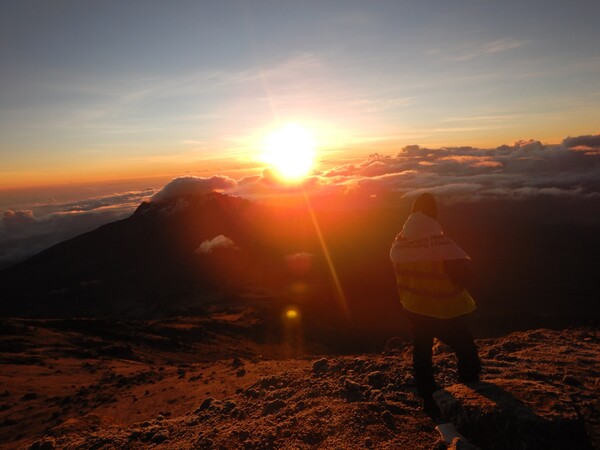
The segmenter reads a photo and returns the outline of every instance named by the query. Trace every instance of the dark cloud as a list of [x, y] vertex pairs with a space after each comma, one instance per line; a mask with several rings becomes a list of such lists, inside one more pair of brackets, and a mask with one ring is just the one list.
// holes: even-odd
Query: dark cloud
[[167, 200], [188, 195], [200, 195], [214, 191], [224, 191], [234, 189], [237, 185], [236, 180], [225, 176], [216, 175], [209, 178], [196, 177], [192, 176], [180, 177], [174, 179], [166, 185], [157, 193], [152, 196], [151, 201], [155, 202]]
[[581, 146], [586, 146], [591, 148], [600, 149], [600, 134], [598, 135], [586, 135], [575, 137], [568, 137], [564, 139], [562, 145], [566, 148], [571, 148]]

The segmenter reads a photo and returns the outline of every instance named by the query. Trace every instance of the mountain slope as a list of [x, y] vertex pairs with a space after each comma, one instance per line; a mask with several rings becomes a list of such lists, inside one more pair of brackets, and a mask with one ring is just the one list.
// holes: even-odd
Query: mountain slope
[[[293, 306], [301, 312], [305, 321], [327, 331], [327, 339], [335, 339], [336, 329], [345, 335], [339, 337], [340, 345], [348, 347], [348, 339], [353, 339], [353, 351], [372, 349], [403, 329], [394, 278], [388, 256], [389, 246], [409, 212], [407, 203], [392, 199], [341, 197], [311, 199], [312, 211], [303, 199], [295, 203], [281, 200], [282, 206], [261, 204], [212, 192], [210, 195], [186, 196], [142, 204], [132, 216], [57, 245], [0, 273], [3, 288], [0, 315], [28, 317], [163, 317], [175, 314], [193, 314], [212, 301], [253, 301], [258, 298], [271, 298], [278, 308]], [[597, 323], [600, 311], [597, 301], [600, 291], [593, 274], [600, 243], [594, 212], [598, 210], [598, 202], [576, 202], [542, 198], [534, 201], [461, 204], [440, 207], [440, 220], [448, 234], [471, 255], [476, 271], [474, 284], [470, 288], [480, 308], [473, 318], [474, 329], [479, 336], [499, 335], [515, 329]]]

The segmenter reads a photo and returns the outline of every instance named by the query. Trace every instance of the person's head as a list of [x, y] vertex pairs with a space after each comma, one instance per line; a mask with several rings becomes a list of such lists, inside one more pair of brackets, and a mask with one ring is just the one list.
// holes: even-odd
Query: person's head
[[437, 205], [435, 199], [430, 193], [425, 193], [418, 196], [415, 200], [413, 204], [412, 212], [420, 212], [434, 219], [437, 219]]

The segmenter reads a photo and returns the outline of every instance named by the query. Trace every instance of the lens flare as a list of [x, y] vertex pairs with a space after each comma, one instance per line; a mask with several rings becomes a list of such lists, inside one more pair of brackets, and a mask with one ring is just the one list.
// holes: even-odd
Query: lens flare
[[285, 312], [285, 317], [290, 320], [295, 320], [299, 318], [300, 315], [299, 310], [293, 307], [289, 307], [291, 308], [287, 308]]
[[320, 228], [318, 221], [313, 209], [306, 191], [303, 191], [305, 202], [308, 210], [320, 244], [335, 287], [338, 303], [347, 318], [350, 318], [350, 312], [344, 292], [332, 259], [325, 240]]

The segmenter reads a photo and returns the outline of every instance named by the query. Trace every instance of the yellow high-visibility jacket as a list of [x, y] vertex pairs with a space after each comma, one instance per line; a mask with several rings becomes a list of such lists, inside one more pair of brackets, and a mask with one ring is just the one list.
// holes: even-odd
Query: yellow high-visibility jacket
[[448, 319], [470, 313], [476, 309], [475, 302], [467, 290], [462, 287], [454, 285], [445, 271], [443, 261], [396, 263], [395, 267], [398, 290], [402, 304], [406, 310], [414, 313], [442, 319]]

